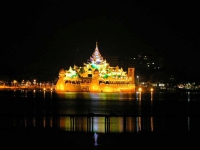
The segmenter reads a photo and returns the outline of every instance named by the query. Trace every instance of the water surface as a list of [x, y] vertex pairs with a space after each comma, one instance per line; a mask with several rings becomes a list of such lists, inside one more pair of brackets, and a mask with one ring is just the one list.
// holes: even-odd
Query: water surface
[[[154, 143], [154, 140], [160, 140], [159, 136], [165, 141], [170, 140], [170, 142], [174, 141], [175, 137], [190, 142], [199, 139], [198, 137], [200, 121], [200, 92], [158, 92], [136, 93], [92, 93], [82, 92], [78, 93], [72, 92], [63, 92], [57, 93], [54, 91], [17, 90], [0, 90], [0, 118], [1, 122], [0, 127], [2, 134], [8, 140], [11, 136], [13, 140], [21, 139], [30, 142], [32, 138], [39, 138], [43, 136], [43, 142], [47, 141], [56, 140], [67, 142], [69, 144], [75, 143], [84, 146], [91, 146], [92, 149], [95, 144], [95, 148], [100, 148], [103, 146], [126, 145], [131, 147], [127, 141], [131, 142], [130, 139], [135, 139], [136, 141], [140, 138], [146, 139], [146, 137]], [[98, 140], [95, 142], [94, 135], [98, 135]], [[75, 140], [77, 137], [78, 141]]]

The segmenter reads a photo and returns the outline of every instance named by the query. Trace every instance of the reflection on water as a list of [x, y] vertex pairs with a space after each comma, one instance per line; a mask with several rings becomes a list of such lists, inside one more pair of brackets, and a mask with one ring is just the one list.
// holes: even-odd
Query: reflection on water
[[199, 125], [199, 121], [194, 117], [180, 117], [182, 118], [176, 117], [108, 117], [110, 118], [104, 117], [97, 117], [89, 118], [88, 116], [84, 117], [72, 117], [68, 116], [64, 117], [65, 116], [53, 117], [29, 117], [13, 116], [9, 118], [8, 117], [4, 118], [1, 115], [1, 120], [3, 119], [7, 121], [1, 124], [1, 128], [8, 129], [12, 129], [25, 128], [29, 129], [34, 128], [58, 128], [64, 131], [72, 132], [99, 133], [129, 133], [152, 132], [167, 131], [170, 133], [180, 131], [184, 133], [188, 132], [192, 130], [196, 131]]
[[110, 133], [122, 133], [159, 132], [159, 131], [174, 132], [181, 131], [179, 132], [199, 131], [200, 99], [199, 93], [186, 92], [178, 93], [167, 93], [163, 92], [157, 93], [152, 92], [146, 93], [136, 92], [138, 93], [90, 93], [84, 92], [80, 93], [70, 92], [65, 92], [57, 93], [53, 91], [18, 90], [0, 91], [1, 103], [1, 119], [3, 123], [0, 126], [1, 129], [32, 128], [58, 128], [64, 131], [75, 132]]
[[85, 99], [90, 100], [88, 99], [93, 100], [120, 100], [127, 99], [125, 100], [129, 99], [130, 100], [135, 99], [134, 93], [94, 93], [90, 92], [92, 93], [84, 92], [59, 92], [58, 95], [59, 98], [64, 99]]

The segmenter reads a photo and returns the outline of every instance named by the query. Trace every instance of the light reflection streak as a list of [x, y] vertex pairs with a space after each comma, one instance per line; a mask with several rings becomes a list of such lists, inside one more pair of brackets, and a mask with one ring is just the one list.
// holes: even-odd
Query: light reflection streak
[[34, 88], [33, 93], [33, 97], [35, 97], [36, 91]]
[[15, 93], [16, 95], [16, 90], [14, 90], [14, 97], [16, 97], [16, 96]]
[[186, 93], [188, 94], [188, 96], [187, 99], [188, 97], [188, 102], [190, 102], [190, 92]]
[[51, 117], [44, 117], [44, 127], [53, 127], [53, 118]]
[[21, 97], [24, 97], [24, 90], [21, 90], [21, 95], [20, 93]]
[[70, 131], [71, 128], [70, 123], [71, 125], [70, 121], [70, 117], [60, 117], [60, 128], [67, 131]]
[[115, 133], [122, 133], [123, 131], [124, 124], [123, 123], [123, 117], [110, 117], [110, 132]]
[[[109, 122], [105, 122], [105, 117], [93, 117], [93, 123], [91, 118], [89, 122], [87, 122], [87, 117], [75, 117], [74, 119], [74, 123], [73, 120], [69, 117], [60, 117], [60, 128], [67, 131], [76, 131], [92, 132], [105, 133], [105, 123], [107, 123]], [[124, 132], [124, 125], [127, 130], [125, 131], [128, 132], [135, 132], [137, 129], [137, 132], [141, 131], [141, 117], [127, 117], [128, 122], [127, 120], [126, 124], [123, 123], [123, 117], [110, 117], [109, 132], [114, 133], [120, 133]], [[87, 126], [89, 127], [87, 131]]]
[[141, 117], [136, 117], [136, 128], [137, 132], [140, 132], [141, 130]]
[[136, 92], [136, 99], [140, 101], [141, 101], [141, 92]]
[[[101, 92], [103, 93], [87, 92], [57, 92], [55, 93], [59, 96], [58, 97], [65, 99], [85, 99], [89, 100], [87, 99], [94, 100], [134, 100], [135, 98], [135, 94], [133, 93], [119, 93], [121, 92], [115, 93], [109, 93]], [[141, 97], [141, 92], [139, 97], [140, 99]]]
[[93, 121], [93, 125], [94, 129], [92, 130], [95, 132], [99, 132], [103, 133], [105, 130], [105, 126], [104, 125], [105, 121], [104, 117], [94, 117]]
[[25, 97], [27, 97], [27, 90], [25, 90]]
[[[75, 117], [66, 116], [57, 118], [51, 117], [36, 117], [30, 118], [24, 117], [24, 121], [21, 121], [21, 126], [25, 127], [41, 127], [45, 128], [52, 127], [50, 128], [58, 127], [62, 130], [67, 131], [77, 131], [95, 133], [121, 133], [125, 132], [132, 133], [138, 133], [142, 131], [149, 131], [153, 132], [154, 130], [154, 124], [153, 117], [126, 117], [126, 121], [124, 123], [124, 117], [109, 117], [110, 121], [109, 122], [105, 122], [105, 117], [93, 117], [88, 123], [87, 117]], [[190, 119], [188, 116], [188, 132], [190, 129]], [[110, 129], [106, 130], [105, 129], [106, 127], [106, 123], [110, 123], [107, 126]], [[19, 122], [14, 122], [17, 127]], [[143, 129], [142, 126], [146, 126]]]
[[151, 133], [152, 131], [153, 133], [154, 129], [153, 117], [150, 117], [150, 121]]
[[190, 131], [190, 117], [187, 118], [188, 126], [188, 131]]
[[45, 99], [45, 93], [46, 95], [45, 89], [43, 92], [44, 95], [43, 95]]
[[52, 89], [50, 94], [51, 94], [50, 96], [52, 100], [52, 91]]
[[127, 117], [126, 122], [126, 131], [129, 132], [135, 132], [136, 130], [136, 118], [134, 117]]
[[94, 141], [95, 141], [94, 145], [97, 146], [98, 145], [97, 140], [98, 142], [98, 134], [96, 133], [94, 133]]
[[151, 101], [153, 101], [153, 92], [151, 92]]

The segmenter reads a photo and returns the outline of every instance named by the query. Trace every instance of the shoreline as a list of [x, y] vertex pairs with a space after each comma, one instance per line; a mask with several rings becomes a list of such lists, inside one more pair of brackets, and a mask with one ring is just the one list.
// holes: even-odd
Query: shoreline
[[[36, 90], [51, 91], [56, 91], [54, 87], [17, 87], [7, 86], [1, 87], [0, 85], [0, 90]], [[200, 92], [200, 89], [154, 89], [153, 91], [148, 90], [144, 90], [140, 91], [143, 93], [150, 92], [156, 92], [154, 93], [159, 92]], [[101, 93], [116, 93], [114, 92], [98, 92]], [[136, 90], [135, 92], [127, 92], [130, 93], [134, 93], [141, 92]], [[115, 92], [118, 93], [128, 93], [126, 92]], [[84, 92], [88, 92], [92, 93], [93, 92], [87, 91], [81, 91]], [[71, 92], [69, 91], [63, 91], [66, 92]], [[59, 92], [58, 90], [57, 92]]]

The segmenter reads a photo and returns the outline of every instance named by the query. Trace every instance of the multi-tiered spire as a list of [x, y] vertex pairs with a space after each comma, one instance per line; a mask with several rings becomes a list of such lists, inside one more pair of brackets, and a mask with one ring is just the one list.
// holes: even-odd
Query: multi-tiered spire
[[95, 50], [92, 55], [92, 57], [90, 57], [90, 61], [94, 63], [98, 64], [102, 62], [103, 62], [103, 58], [100, 53], [98, 47], [98, 42], [96, 42], [96, 46]]

